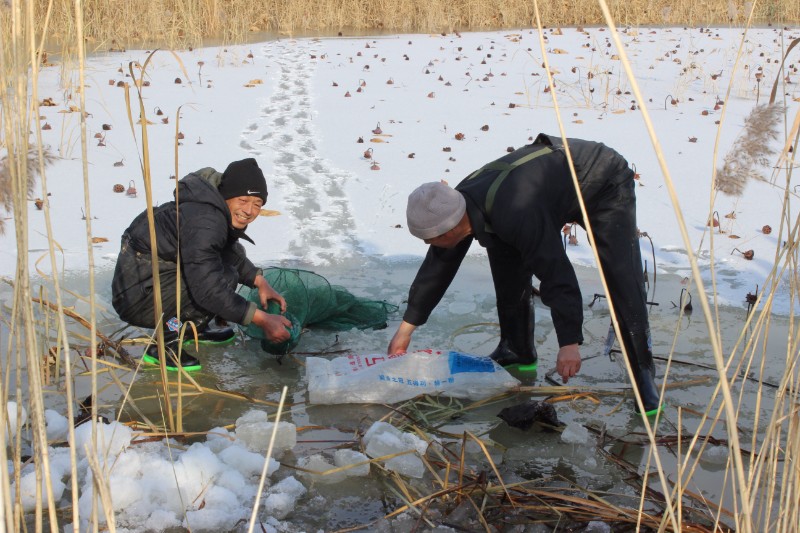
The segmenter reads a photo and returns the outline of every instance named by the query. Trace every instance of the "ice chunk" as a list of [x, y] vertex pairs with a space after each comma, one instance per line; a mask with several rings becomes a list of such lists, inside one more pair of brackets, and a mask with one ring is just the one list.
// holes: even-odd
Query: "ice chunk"
[[415, 455], [408, 454], [390, 459], [385, 462], [385, 467], [402, 475], [414, 478], [422, 478], [425, 472], [425, 467], [421, 458]]
[[[112, 472], [108, 479], [108, 488], [112, 498], [113, 507], [115, 511], [126, 510], [134, 507], [141, 497], [139, 483], [138, 479], [130, 477], [130, 470], [127, 468], [119, 472], [115, 468]], [[121, 456], [134, 456], [137, 460], [128, 462], [129, 467], [135, 463], [140, 468], [143, 466], [138, 453], [126, 453]], [[137, 469], [135, 476], [138, 477], [141, 475]]]
[[[471, 460], [481, 462], [481, 464], [488, 459], [495, 464], [500, 464], [503, 460], [503, 450], [495, 446], [490, 443], [484, 442], [486, 452], [477, 441], [468, 438], [464, 447], [465, 456]], [[461, 442], [457, 442], [454, 449], [457, 454], [460, 454], [462, 450]]]
[[[368, 461], [369, 459], [366, 455], [358, 451], [349, 449], [338, 449], [334, 455], [334, 464], [338, 467], [342, 467]], [[348, 476], [365, 476], [369, 474], [370, 470], [370, 464], [366, 463], [361, 465], [349, 468], [343, 471]]]
[[146, 519], [143, 524], [145, 530], [152, 531], [163, 531], [180, 526], [180, 522], [174, 512], [172, 512], [160, 509], [155, 509]]
[[[226, 526], [230, 524], [232, 514], [230, 509], [205, 507], [201, 509], [186, 511], [185, 518], [182, 525], [186, 528], [195, 531], [224, 531]], [[247, 516], [243, 511], [240, 515]]]
[[[239, 471], [244, 477], [256, 477], [260, 476], [263, 470], [265, 458], [264, 455], [249, 450], [237, 442], [237, 445], [227, 447], [218, 454], [224, 463]], [[278, 469], [279, 465], [276, 460], [270, 457], [270, 462], [267, 473], [269, 476]]]
[[561, 439], [564, 443], [584, 445], [589, 444], [590, 436], [589, 432], [582, 424], [575, 422], [571, 422], [562, 430]]
[[244, 424], [266, 422], [268, 421], [268, 414], [264, 411], [253, 409], [251, 409], [236, 420], [235, 426], [246, 425]]
[[269, 494], [264, 501], [264, 509], [269, 515], [279, 519], [284, 519], [293, 511], [296, 505], [296, 499], [285, 493], [276, 493], [274, 494]]
[[224, 449], [234, 444], [235, 440], [234, 436], [224, 427], [216, 427], [207, 432], [206, 439], [207, 446], [215, 453], [219, 453]]
[[[253, 410], [237, 419], [235, 432], [238, 439], [245, 443], [250, 450], [263, 453], [267, 452], [275, 423], [267, 420], [267, 415], [264, 411]], [[273, 450], [274, 454], [279, 454], [294, 447], [296, 443], [296, 426], [290, 422], [279, 421], [277, 427], [277, 432]]]
[[701, 460], [706, 463], [712, 465], [724, 466], [729, 461], [729, 451], [728, 447], [723, 445], [721, 446], [707, 445], [702, 455]]
[[239, 471], [230, 469], [222, 472], [216, 481], [216, 484], [220, 487], [226, 488], [239, 495], [241, 500], [247, 499], [251, 499], [255, 496], [254, 483], [258, 482], [254, 479], [248, 480]]
[[51, 409], [46, 409], [44, 413], [46, 426], [47, 439], [49, 443], [56, 442], [62, 442], [67, 440], [68, 429], [69, 425], [67, 418], [56, 411]]
[[140, 478], [142, 474], [148, 467], [146, 454], [142, 453], [140, 448], [134, 448], [120, 454], [114, 463], [111, 472], [114, 476], [118, 476], [124, 479], [133, 479]]
[[[17, 402], [10, 399], [7, 403], [7, 408], [8, 418], [5, 432], [6, 443], [16, 435], [17, 425], [17, 416], [19, 412], [21, 422], [21, 426], [25, 424], [27, 420], [27, 412], [24, 406], [18, 406]], [[8, 433], [10, 428], [10, 434]]]
[[347, 477], [345, 471], [339, 471], [328, 474], [323, 473], [337, 468], [320, 454], [316, 454], [309, 457], [303, 457], [298, 460], [298, 466], [305, 469], [313, 471], [314, 472], [301, 472], [303, 476], [308, 478], [316, 482], [324, 484], [332, 484], [339, 483]]
[[[116, 456], [129, 446], [134, 432], [128, 427], [116, 421], [107, 424], [97, 424], [97, 439], [96, 444], [97, 448], [96, 452], [99, 459], [108, 459], [110, 465]], [[87, 447], [91, 448], [90, 444], [92, 432], [92, 424], [87, 423], [79, 426], [75, 429], [75, 447], [77, 455], [81, 458], [86, 457], [86, 451]], [[95, 453], [93, 449], [90, 453]]]
[[[25, 474], [21, 476], [19, 486], [22, 503], [23, 512], [32, 512], [36, 507], [36, 486], [36, 473], [34, 468], [30, 468]], [[51, 477], [54, 499], [56, 503], [60, 500], [66, 487], [65, 483], [58, 477]], [[49, 502], [47, 497], [42, 497], [41, 500], [45, 509], [49, 508]], [[46, 484], [44, 479], [42, 479], [41, 486], [42, 494], [46, 494]], [[11, 489], [13, 495], [15, 492], [16, 484], [12, 482]]]
[[405, 452], [413, 451], [387, 460], [384, 464], [386, 468], [410, 477], [419, 478], [423, 476], [425, 471], [424, 465], [420, 457], [427, 450], [427, 443], [415, 435], [404, 432], [385, 422], [375, 422], [363, 437], [366, 444], [365, 450], [367, 455], [373, 458]]
[[279, 519], [283, 519], [294, 510], [297, 500], [306, 493], [306, 488], [295, 478], [290, 476], [273, 485], [268, 491], [268, 495], [264, 501], [264, 509], [269, 515]]
[[[398, 439], [403, 447], [395, 451], [402, 451], [411, 448], [415, 449], [420, 454], [424, 454], [427, 450], [428, 443], [412, 433], [405, 432], [386, 422], [377, 421], [373, 424], [364, 435], [364, 442], [368, 445], [376, 438], [380, 437], [391, 443], [394, 439]], [[374, 455], [367, 453], [371, 457], [375, 457], [378, 455]]]
[[229, 467], [222, 460], [201, 443], [194, 443], [181, 455], [176, 466], [178, 467], [176, 477], [182, 488], [186, 490], [192, 500], [199, 496], [208, 480], [215, 480], [221, 472], [225, 471]]

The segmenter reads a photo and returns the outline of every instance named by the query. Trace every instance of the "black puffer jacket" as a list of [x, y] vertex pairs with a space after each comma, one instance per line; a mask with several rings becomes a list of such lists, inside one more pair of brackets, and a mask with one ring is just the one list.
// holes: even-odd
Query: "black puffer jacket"
[[[217, 188], [223, 175], [210, 167], [189, 174], [180, 180], [175, 193], [176, 201], [166, 203], [154, 209], [154, 217], [158, 260], [177, 265], [179, 250], [182, 276], [194, 304], [228, 321], [247, 325], [251, 320], [257, 306], [228, 288], [230, 284], [224, 282], [224, 271], [232, 266], [238, 273], [239, 283], [252, 287], [259, 270], [246, 256], [243, 248], [237, 240], [244, 239], [253, 242], [243, 231], [232, 227], [229, 208]], [[125, 232], [130, 247], [149, 259], [150, 251], [150, 236], [146, 210], [136, 217]], [[150, 279], [141, 283], [153, 283]]]
[[[500, 170], [485, 168], [462, 181], [454, 188], [465, 196], [468, 216], [474, 233], [451, 250], [431, 246], [410, 289], [404, 320], [415, 325], [424, 324], [453, 279], [473, 240], [477, 239], [491, 254], [493, 247], [509, 246], [519, 252], [526, 271], [539, 279], [542, 302], [549, 306], [560, 346], [582, 342], [582, 298], [574, 270], [564, 249], [561, 230], [566, 223], [582, 220], [578, 202], [561, 138], [540, 134], [533, 143], [501, 158], [500, 162], [510, 163], [548, 146], [552, 150], [511, 171], [496, 192], [490, 214], [487, 209], [487, 195]], [[633, 178], [634, 173], [620, 154], [600, 143], [576, 139], [567, 139], [589, 217], [602, 204], [605, 192]]]

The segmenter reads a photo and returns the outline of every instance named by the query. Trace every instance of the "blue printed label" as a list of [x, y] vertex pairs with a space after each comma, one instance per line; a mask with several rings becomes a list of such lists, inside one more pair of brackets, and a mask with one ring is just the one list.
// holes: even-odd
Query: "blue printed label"
[[495, 371], [494, 362], [488, 357], [479, 357], [452, 351], [449, 354], [449, 361], [450, 373], [454, 374], [472, 372], [488, 372], [490, 373]]
[[176, 317], [174, 317], [170, 319], [166, 322], [168, 329], [169, 329], [174, 332], [179, 332], [182, 325], [181, 321]]

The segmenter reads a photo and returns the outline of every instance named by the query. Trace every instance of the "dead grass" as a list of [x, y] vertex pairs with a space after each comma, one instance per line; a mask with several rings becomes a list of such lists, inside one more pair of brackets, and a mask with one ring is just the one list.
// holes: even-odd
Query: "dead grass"
[[[595, 517], [621, 526], [636, 525], [665, 530], [727, 530], [754, 531], [757, 524], [772, 524], [772, 531], [797, 531], [800, 439], [798, 369], [800, 341], [796, 333], [786, 342], [786, 368], [769, 411], [756, 409], [755, 418], [742, 408], [746, 382], [738, 376], [764, 364], [771, 301], [779, 280], [798, 270], [797, 235], [800, 223], [786, 211], [783, 222], [791, 239], [775, 259], [769, 285], [757, 297], [764, 310], [751, 315], [740, 340], [730, 353], [715, 352], [719, 384], [704, 413], [679, 412], [700, 419], [695, 435], [650, 433], [625, 445], [658, 448], [677, 445], [677, 472], [661, 483], [659, 493], [639, 473], [640, 465], [627, 465], [622, 458], [609, 455], [608, 459], [628, 471], [642, 498], [614, 504], [607, 497], [576, 486], [565, 487], [563, 479], [506, 483], [486, 452], [491, 468], [484, 473], [469, 472], [463, 458], [434, 443], [425, 457], [430, 472], [457, 472], [457, 484], [436, 477], [426, 492], [391, 473], [379, 470], [402, 505], [388, 514], [412, 509], [424, 524], [430, 509], [445, 510], [462, 502], [472, 508], [481, 527], [513, 518], [534, 518], [552, 525], [566, 516], [578, 521]], [[83, 34], [97, 46], [116, 46], [136, 40], [163, 40], [172, 45], [195, 45], [211, 35], [238, 42], [254, 31], [285, 33], [369, 29], [404, 32], [532, 26], [532, 5], [526, 2], [452, 1], [363, 3], [357, 1], [271, 0], [264, 3], [214, 0], [188, 0], [159, 3], [111, 2], [92, 0], [85, 3], [85, 30], [73, 23], [72, 2], [53, 2], [50, 33], [66, 43], [80, 41]], [[9, 395], [25, 389], [30, 398], [31, 427], [38, 443], [45, 449], [43, 387], [54, 386], [72, 409], [72, 367], [93, 378], [92, 395], [96, 398], [104, 386], [115, 386], [133, 411], [138, 412], [137, 404], [152, 398], [130, 397], [122, 376], [133, 364], [121, 343], [97, 330], [94, 317], [83, 318], [63, 307], [56, 277], [52, 293], [38, 294], [30, 285], [26, 249], [21, 248], [13, 309], [2, 315], [14, 339], [6, 348], [0, 383], [0, 414], [5, 414]], [[3, 203], [20, 215], [14, 225], [22, 244], [27, 230], [25, 215], [33, 174], [43, 174], [47, 154], [36, 153], [38, 169], [29, 163], [29, 117], [5, 112], [0, 147], [6, 153], [0, 183]], [[620, 24], [680, 24], [743, 23], [748, 14], [721, 1], [712, 3], [678, 2], [668, 8], [646, 3], [611, 2], [609, 15]], [[0, 6], [0, 70], [5, 81], [0, 94], [3, 109], [27, 109], [25, 88], [36, 73], [37, 53], [32, 48], [28, 25], [12, 33], [8, 9], [3, 2]], [[182, 399], [201, 394], [250, 403], [267, 404], [234, 392], [214, 390], [180, 374], [177, 383], [164, 380], [155, 400], [164, 402], [167, 413], [158, 422], [141, 415], [143, 427], [157, 435], [181, 430]], [[734, 494], [735, 509], [725, 509], [719, 503], [702, 500], [690, 489], [703, 451], [709, 445], [727, 445], [732, 450], [725, 490]], [[397, 408], [394, 424], [448, 438], [458, 437], [437, 430], [443, 421], [477, 407], [422, 399]], [[602, 23], [602, 14], [595, 0], [543, 2], [540, 20], [547, 26]], [[757, 4], [754, 20], [796, 23], [800, 18], [800, 2], [770, 1]], [[789, 153], [797, 153], [800, 116], [784, 118], [792, 127], [779, 160], [787, 190], [793, 174]], [[0, 457], [16, 465], [14, 473], [4, 475], [3, 486], [8, 487], [24, 462], [19, 440], [0, 443]], [[22, 516], [11, 511], [17, 495], [3, 492], [8, 530], [20, 528]], [[604, 396], [602, 391], [538, 390], [543, 394], [559, 394], [571, 400]], [[37, 2], [34, 20], [22, 19], [42, 33], [46, 2]], [[717, 425], [726, 424], [728, 442], [713, 442], [709, 437]], [[711, 338], [721, 337], [709, 304], [705, 303]], [[81, 325], [83, 336], [67, 330], [67, 319]], [[479, 436], [463, 434], [463, 441], [469, 439], [486, 449]], [[610, 436], [598, 440], [598, 449], [605, 452]], [[52, 271], [58, 271], [54, 248], [50, 248]], [[753, 428], [751, 435], [740, 435], [739, 425]], [[123, 365], [98, 357], [105, 355], [121, 358]], [[757, 391], [759, 405], [766, 393], [760, 382]], [[108, 498], [106, 486], [98, 484], [99, 497]], [[53, 489], [46, 487], [40, 501], [46, 501]], [[23, 367], [34, 370], [23, 383]], [[800, 282], [794, 274], [790, 280], [794, 291]], [[52, 503], [48, 519], [56, 524]], [[42, 456], [41, 467], [46, 472], [47, 455]], [[35, 513], [40, 524], [45, 511]], [[775, 507], [787, 510], [776, 517]], [[174, 400], [177, 416], [170, 413]]]
[[[217, 38], [227, 42], [244, 41], [251, 32], [270, 32], [279, 34], [320, 33], [334, 34], [341, 31], [442, 32], [528, 27], [533, 25], [533, 3], [522, 0], [434, 0], [423, 2], [392, 0], [365, 2], [361, 0], [266, 0], [262, 2], [239, 0], [170, 0], [159, 2], [88, 0], [84, 3], [85, 36], [92, 45], [100, 47], [122, 47], [137, 43], [166, 44], [171, 47], [200, 45], [204, 39]], [[610, 12], [619, 25], [744, 25], [749, 15], [742, 3], [725, 0], [663, 2], [615, 0], [609, 3]], [[542, 24], [547, 27], [604, 24], [603, 16], [596, 0], [558, 0], [543, 3], [539, 7]], [[754, 20], [763, 24], [790, 24], [800, 22], [800, 3], [778, 0], [756, 2]], [[64, 43], [74, 38], [73, 3], [66, 0], [55, 0], [52, 5], [51, 35]], [[50, 2], [35, 0], [37, 18], [42, 19]]]

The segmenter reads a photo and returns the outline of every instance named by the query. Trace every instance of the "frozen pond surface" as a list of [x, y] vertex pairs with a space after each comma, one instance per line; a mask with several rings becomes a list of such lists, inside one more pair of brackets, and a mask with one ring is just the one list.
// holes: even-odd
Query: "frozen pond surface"
[[[192, 71], [191, 84], [169, 53], [155, 55], [149, 69], [148, 107], [157, 104], [171, 117], [183, 109], [180, 123], [187, 141], [181, 148], [181, 173], [209, 164], [222, 169], [233, 157], [255, 156], [270, 173], [270, 208], [282, 214], [253, 226], [251, 234], [260, 245], [247, 251], [259, 261], [312, 270], [361, 296], [402, 304], [424, 248], [404, 230], [403, 199], [419, 182], [446, 177], [456, 180], [539, 132], [558, 131], [536, 34], [526, 32], [341, 39], [280, 39], [252, 46], [197, 49], [180, 54]], [[399, 507], [400, 499], [374, 467], [370, 477], [329, 484], [300, 475], [295, 467], [316, 453], [330, 458], [336, 446], [352, 447], [373, 422], [392, 412], [387, 406], [309, 406], [304, 362], [308, 354], [383, 353], [400, 318], [398, 313], [382, 331], [307, 332], [293, 354], [279, 360], [262, 352], [257, 340], [201, 350], [202, 371], [192, 376], [203, 386], [275, 402], [286, 385], [291, 405], [284, 418], [300, 427], [298, 446], [281, 458], [283, 465], [271, 481], [296, 474], [309, 489], [280, 527], [292, 531], [330, 530], [368, 523]], [[705, 281], [711, 273], [707, 242], [708, 198], [719, 121], [724, 119], [719, 155], [726, 153], [765, 87], [751, 78], [752, 68], [733, 69], [741, 29], [665, 28], [623, 32], [646, 102], [669, 163]], [[593, 445], [598, 434], [605, 435], [603, 450], [618, 454], [643, 473], [648, 462], [641, 421], [632, 412], [631, 399], [615, 394], [554, 403], [558, 416], [569, 428], [567, 435], [509, 428], [495, 416], [502, 408], [528, 400], [528, 393], [466, 410], [452, 409], [459, 416], [429, 424], [456, 436], [467, 430], [483, 437], [506, 483], [527, 478], [579, 486], [592, 491], [636, 495], [638, 490], [625, 484], [630, 474]], [[637, 190], [640, 228], [653, 236], [659, 268], [686, 275], [688, 260], [639, 111], [635, 112], [606, 28], [546, 32], [560, 102], [567, 105], [570, 135], [603, 141], [634, 157], [641, 178]], [[137, 179], [134, 145], [119, 85], [119, 67], [148, 56], [140, 51], [99, 53], [91, 62], [92, 81], [86, 86], [91, 132], [114, 130], [88, 149], [92, 167], [93, 235], [109, 239], [95, 248], [100, 331], [109, 335], [122, 327], [110, 306], [110, 278], [122, 230], [144, 206], [144, 197], [122, 199], [109, 185]], [[655, 355], [664, 358], [674, 349], [676, 361], [668, 375], [667, 409], [658, 430], [665, 473], [675, 483], [678, 452], [675, 435], [694, 434], [715, 390], [716, 377], [707, 328], [695, 293], [693, 315], [681, 318], [676, 307], [683, 287], [679, 276], [651, 275], [651, 322]], [[731, 306], [718, 310], [723, 354], [731, 351], [745, 324], [744, 299], [766, 278], [778, 245], [789, 236], [775, 216], [782, 208], [781, 178], [751, 183], [744, 198], [718, 198], [714, 208], [722, 218], [715, 251], [719, 296]], [[416, 332], [412, 348], [453, 349], [485, 356], [498, 342], [493, 286], [484, 256], [471, 255], [428, 324]], [[57, 226], [51, 236], [34, 202], [29, 205], [31, 264], [51, 242], [58, 242], [70, 271], [86, 272], [85, 221], [77, 215], [83, 192], [81, 161], [63, 140], [76, 137], [74, 116], [54, 107], [40, 110], [55, 127], [42, 131], [45, 141], [64, 150], [49, 179], [50, 205]], [[593, 270], [579, 269], [586, 308], [582, 371], [570, 384], [582, 391], [622, 389], [628, 384], [622, 365], [602, 355], [610, 318], [603, 300], [588, 306], [601, 287]], [[138, 410], [121, 409], [123, 392], [102, 372], [99, 412], [108, 418], [161, 420], [156, 371], [118, 372]], [[232, 424], [253, 405], [240, 399], [207, 394], [184, 399], [185, 430], [202, 432]], [[788, 320], [773, 316], [768, 338], [751, 327], [744, 336], [759, 338], [755, 352], [765, 355], [748, 369], [753, 378], [775, 384], [784, 374]], [[773, 80], [785, 48], [797, 31], [770, 28], [750, 32], [743, 62]], [[723, 495], [727, 446], [709, 446], [688, 489], [732, 508]], [[172, 198], [173, 151], [154, 148], [174, 144], [172, 125], [151, 128], [155, 203]], [[557, 345], [547, 309], [537, 306], [538, 375], [519, 375], [526, 387], [548, 386], [545, 376], [554, 366]], [[739, 406], [742, 447], [758, 445], [750, 430], [757, 407], [763, 415], [771, 410], [770, 384], [757, 399], [758, 382], [748, 381]], [[62, 102], [62, 65], [44, 69], [39, 94]], [[17, 262], [12, 232], [0, 240], [0, 266], [7, 275]], [[448, 522], [470, 530], [480, 527], [465, 509], [448, 514]], [[66, 274], [65, 286], [84, 296], [88, 291], [86, 274]], [[592, 264], [590, 247], [578, 246], [568, 250], [575, 265]], [[74, 348], [85, 349], [86, 329], [72, 324]], [[76, 377], [76, 397], [85, 398], [90, 392], [88, 376]], [[476, 471], [491, 471], [480, 452], [467, 454]], [[775, 293], [782, 309], [797, 307], [788, 290]], [[792, 117], [798, 101], [795, 84], [784, 88]], [[49, 407], [64, 412], [63, 394], [47, 392]], [[65, 295], [65, 303], [87, 318], [87, 304]], [[421, 495], [434, 491], [428, 479], [415, 485]], [[756, 260], [748, 261], [733, 252], [753, 248]], [[724, 425], [716, 424], [713, 437], [726, 439]], [[727, 102], [717, 103], [729, 84], [734, 90]], [[0, 300], [10, 302], [10, 288], [2, 284]], [[201, 79], [194, 83], [194, 65], [203, 66]], [[0, 324], [0, 339], [8, 340], [6, 324]], [[660, 362], [657, 378], [663, 380], [667, 367]], [[620, 502], [635, 508], [635, 499]]]
[[[279, 459], [286, 467], [284, 475], [295, 474], [290, 468], [317, 453], [330, 458], [338, 447], [358, 448], [358, 439], [375, 421], [392, 412], [386, 405], [308, 405], [304, 361], [308, 354], [383, 353], [401, 317], [408, 287], [416, 272], [418, 260], [365, 259], [314, 271], [357, 295], [398, 304], [401, 312], [390, 317], [388, 329], [373, 331], [306, 331], [292, 354], [279, 359], [262, 351], [258, 341], [240, 339], [231, 346], [201, 348], [202, 370], [191, 375], [203, 386], [242, 394], [259, 400], [278, 401], [282, 387], [288, 386], [290, 406], [283, 419], [298, 426], [297, 446]], [[627, 473], [595, 447], [597, 434], [638, 442], [646, 438], [643, 425], [632, 410], [632, 399], [617, 394], [555, 403], [559, 419], [570, 427], [570, 437], [533, 429], [525, 432], [508, 426], [496, 416], [502, 408], [533, 398], [523, 393], [459, 413], [456, 418], [435, 423], [439, 430], [459, 435], [466, 430], [484, 439], [506, 482], [524, 479], [562, 480], [592, 491], [636, 495], [636, 489], [626, 486]], [[676, 358], [668, 382], [678, 388], [667, 391], [665, 415], [658, 429], [658, 436], [675, 436], [692, 434], [713, 393], [716, 381], [707, 329], [696, 299], [694, 314], [679, 319], [677, 305], [683, 284], [679, 277], [661, 274], [656, 280], [650, 277], [651, 323], [655, 355], [666, 358], [674, 341]], [[411, 348], [451, 349], [486, 356], [498, 341], [493, 287], [485, 257], [469, 257], [429, 323], [416, 331]], [[350, 478], [332, 485], [303, 478], [310, 490], [286, 520], [299, 530], [333, 530], [377, 520], [401, 504], [374, 473], [368, 478]], [[569, 384], [581, 389], [617, 390], [628, 386], [623, 364], [602, 356], [610, 315], [602, 299], [589, 307], [594, 293], [603, 291], [593, 270], [578, 269], [586, 306], [582, 370]], [[203, 432], [215, 427], [229, 426], [254, 405], [244, 401], [210, 395], [200, 395], [184, 400], [184, 430]], [[525, 386], [550, 386], [544, 375], [554, 368], [557, 345], [548, 309], [537, 302], [536, 337], [540, 357], [538, 374], [515, 374]], [[699, 466], [703, 475], [694, 475], [692, 490], [718, 501], [724, 481], [727, 447], [709, 446]], [[154, 400], [160, 376], [157, 370], [143, 370], [136, 377], [129, 396], [150, 420], [161, 420], [161, 406]], [[774, 316], [763, 379], [776, 384], [783, 371], [787, 320]], [[726, 353], [744, 326], [746, 308], [721, 308], [720, 321]], [[607, 442], [604, 447], [644, 471], [648, 447]], [[121, 395], [115, 386], [102, 389], [99, 412], [110, 418], [118, 413]], [[96, 274], [97, 304], [110, 309], [110, 271]], [[123, 326], [112, 312], [99, 314], [98, 327], [107, 335]], [[675, 476], [675, 448], [661, 446], [665, 469]], [[741, 420], [752, 420], [756, 402], [753, 394], [744, 396]], [[85, 295], [86, 277], [66, 279], [67, 287]], [[88, 378], [77, 378], [77, 397], [90, 394]], [[491, 469], [479, 449], [471, 456], [476, 468]], [[717, 439], [727, 439], [723, 424], [718, 424], [713, 434]], [[141, 419], [134, 410], [126, 408], [120, 419]], [[765, 414], [770, 408], [769, 387], [764, 387], [767, 395], [760, 407]], [[586, 439], [574, 433], [583, 426], [594, 429]], [[658, 361], [657, 383], [663, 380], [666, 363]], [[743, 427], [743, 441], [748, 448], [752, 437], [747, 427]], [[88, 317], [84, 303], [77, 302], [74, 309]], [[54, 394], [52, 408], [63, 409], [62, 401]], [[137, 358], [142, 348], [133, 346], [130, 351]], [[650, 486], [660, 488], [654, 475]], [[756, 391], [757, 383], [753, 382], [746, 389]]]

